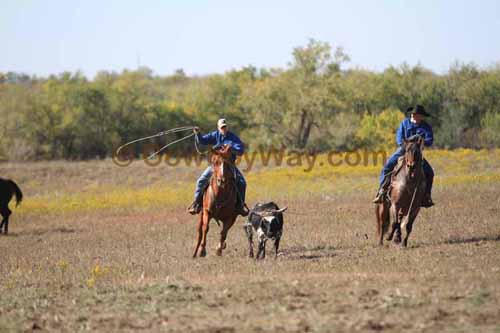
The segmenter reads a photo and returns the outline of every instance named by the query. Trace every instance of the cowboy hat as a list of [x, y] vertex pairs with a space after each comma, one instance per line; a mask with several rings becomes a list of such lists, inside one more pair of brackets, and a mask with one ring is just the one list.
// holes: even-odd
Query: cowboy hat
[[410, 114], [419, 114], [425, 116], [431, 116], [430, 114], [426, 112], [425, 108], [421, 105], [418, 105], [417, 103], [417, 105], [409, 107], [406, 111]]

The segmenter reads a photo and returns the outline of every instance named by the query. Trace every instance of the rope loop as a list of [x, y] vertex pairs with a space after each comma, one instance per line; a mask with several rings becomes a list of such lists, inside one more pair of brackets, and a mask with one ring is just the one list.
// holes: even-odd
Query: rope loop
[[[159, 137], [168, 135], [174, 133], [178, 133], [182, 132], [193, 131], [197, 126], [183, 126], [163, 131], [158, 133], [150, 136], [148, 136], [133, 140], [124, 144], [117, 148], [115, 155], [118, 156], [123, 148], [135, 143]], [[155, 152], [146, 158], [151, 159], [156, 156], [170, 146], [174, 144], [178, 143], [187, 139], [194, 136], [194, 145], [196, 150], [198, 154], [202, 155], [208, 153], [208, 151], [202, 152], [199, 147], [200, 145], [198, 138], [195, 133], [191, 133], [181, 138], [174, 141], [168, 143]]]

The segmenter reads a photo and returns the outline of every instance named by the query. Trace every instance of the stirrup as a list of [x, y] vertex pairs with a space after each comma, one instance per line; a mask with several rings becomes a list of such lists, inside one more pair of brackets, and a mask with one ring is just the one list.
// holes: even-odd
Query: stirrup
[[237, 213], [243, 217], [244, 217], [248, 216], [249, 212], [249, 210], [247, 206], [245, 205], [247, 204], [245, 204], [241, 205], [241, 206], [237, 208]]
[[379, 204], [383, 203], [385, 194], [379, 192], [375, 198], [375, 199], [372, 200], [372, 203]]
[[188, 209], [188, 211], [191, 215], [195, 215], [201, 212], [201, 208], [202, 208], [200, 204], [196, 201], [194, 201]]

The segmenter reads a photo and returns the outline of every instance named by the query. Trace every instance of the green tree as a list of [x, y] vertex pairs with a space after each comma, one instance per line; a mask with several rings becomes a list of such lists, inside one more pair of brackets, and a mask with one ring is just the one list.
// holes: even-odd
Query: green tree
[[[301, 149], [308, 148], [319, 149], [318, 145], [326, 143], [324, 135], [328, 135], [327, 127], [321, 127], [322, 123], [332, 119], [332, 116], [340, 111], [341, 103], [337, 97], [336, 92], [339, 88], [341, 77], [340, 67], [348, 58], [339, 47], [332, 56], [331, 46], [326, 43], [316, 41], [311, 39], [307, 46], [295, 48], [293, 52], [293, 61], [287, 71], [276, 71], [271, 75], [256, 81], [254, 85], [247, 87], [241, 103], [242, 109], [247, 115], [248, 122], [252, 128], [252, 132], [259, 138], [257, 145], [284, 145]], [[317, 136], [322, 141], [309, 142], [314, 131], [323, 132]]]
[[366, 112], [361, 121], [361, 123], [356, 135], [359, 141], [364, 147], [372, 149], [392, 149], [395, 145], [395, 136], [397, 129], [404, 118], [404, 116], [402, 112], [396, 109], [387, 109], [377, 115], [372, 115]]
[[500, 112], [489, 112], [485, 114], [481, 121], [482, 128], [481, 135], [482, 141], [486, 146], [491, 147], [500, 147]]

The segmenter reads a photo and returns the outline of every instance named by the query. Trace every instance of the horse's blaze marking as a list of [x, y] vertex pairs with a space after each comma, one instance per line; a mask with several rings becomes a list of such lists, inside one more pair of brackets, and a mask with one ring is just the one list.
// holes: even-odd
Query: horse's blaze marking
[[[224, 186], [224, 163], [223, 157], [219, 154], [212, 155], [211, 164], [214, 171], [207, 192], [204, 196], [203, 205], [203, 209], [198, 224], [198, 238], [193, 257], [197, 257], [201, 254], [206, 254], [206, 248], [207, 234], [209, 229], [208, 224], [211, 219], [222, 222], [222, 227], [217, 254], [222, 256], [222, 251], [225, 247], [226, 238], [229, 230], [235, 222], [237, 215], [235, 207], [236, 199], [236, 194], [232, 189], [234, 180], [230, 177], [228, 186]], [[223, 198], [222, 203], [217, 204], [218, 200]]]

